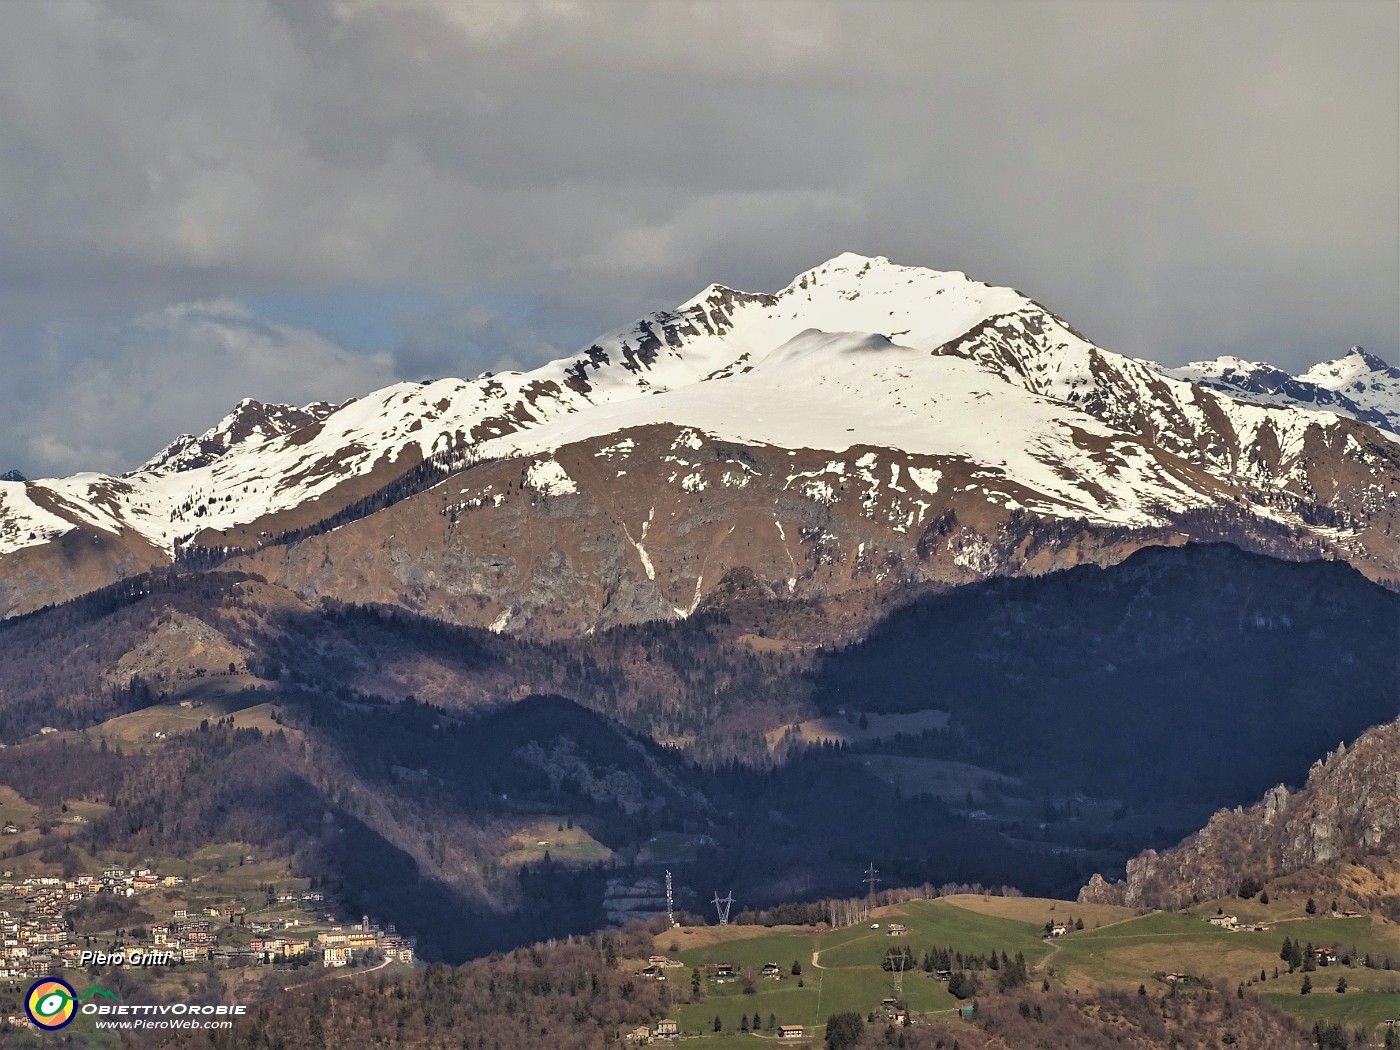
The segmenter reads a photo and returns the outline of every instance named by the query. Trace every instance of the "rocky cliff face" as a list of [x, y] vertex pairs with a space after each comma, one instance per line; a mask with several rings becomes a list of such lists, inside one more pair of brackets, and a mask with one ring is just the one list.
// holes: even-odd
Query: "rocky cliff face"
[[1245, 878], [1263, 881], [1344, 863], [1400, 854], [1400, 721], [1371, 729], [1349, 746], [1343, 745], [1313, 766], [1306, 785], [1295, 793], [1280, 784], [1251, 808], [1218, 811], [1205, 828], [1175, 848], [1161, 853], [1150, 850], [1128, 862], [1124, 879], [1111, 883], [1096, 874], [1080, 895], [1080, 901], [1152, 907], [1175, 907], [1235, 892]]

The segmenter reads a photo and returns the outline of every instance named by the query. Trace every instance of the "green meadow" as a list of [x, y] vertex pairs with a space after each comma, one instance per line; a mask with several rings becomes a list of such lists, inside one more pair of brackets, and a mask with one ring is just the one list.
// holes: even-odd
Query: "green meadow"
[[[864, 924], [835, 930], [806, 927], [742, 927], [678, 929], [657, 936], [657, 950], [684, 964], [666, 971], [675, 1005], [673, 1012], [689, 1044], [711, 1050], [754, 1045], [753, 1022], [757, 1014], [761, 1037], [769, 1037], [768, 1023], [805, 1025], [809, 1039], [819, 1040], [826, 1017], [846, 1010], [868, 1015], [895, 994], [895, 976], [881, 966], [888, 949], [906, 947], [914, 954], [916, 968], [903, 977], [903, 1000], [913, 1013], [952, 1016], [959, 1005], [943, 983], [917, 966], [926, 951], [947, 948], [967, 955], [1022, 954], [1033, 970], [1032, 977], [1086, 993], [1100, 986], [1147, 987], [1157, 994], [1169, 987], [1165, 974], [1180, 973], [1230, 989], [1241, 984], [1308, 1024], [1319, 1020], [1372, 1029], [1400, 1014], [1400, 969], [1366, 968], [1359, 962], [1369, 951], [1378, 962], [1388, 956], [1400, 967], [1400, 929], [1380, 917], [1306, 917], [1297, 909], [1279, 908], [1279, 919], [1266, 931], [1233, 932], [1209, 924], [1219, 901], [1190, 912], [1137, 914], [1126, 909], [1084, 906], [1052, 900], [963, 896], [880, 908]], [[1357, 954], [1353, 966], [1337, 963], [1311, 971], [1312, 993], [1300, 995], [1304, 972], [1289, 974], [1278, 953], [1284, 938]], [[779, 966], [779, 978], [757, 978], [755, 992], [746, 995], [738, 975], [749, 969], [757, 975], [768, 962]], [[734, 966], [736, 979], [716, 982], [709, 968], [717, 963]], [[1068, 923], [1072, 928], [1061, 938], [1044, 938], [1045, 922]], [[700, 971], [703, 1002], [690, 1003], [692, 972]], [[909, 927], [908, 936], [889, 936], [891, 921]], [[978, 975], [986, 983], [996, 982], [995, 972]], [[1348, 990], [1339, 994], [1335, 986], [1345, 976]], [[801, 977], [791, 974], [794, 961], [800, 965]]]
[[[777, 1024], [799, 1024], [816, 1029], [833, 1013], [852, 1011], [865, 1015], [878, 1009], [883, 999], [895, 997], [895, 975], [881, 967], [887, 950], [908, 947], [919, 961], [927, 950], [946, 947], [967, 954], [1022, 953], [1032, 965], [1051, 951], [1041, 936], [1043, 924], [974, 912], [945, 900], [914, 902], [880, 910], [867, 924], [822, 932], [806, 927], [776, 927], [756, 934], [752, 926], [703, 931], [704, 944], [689, 949], [685, 930], [660, 935], [657, 944], [680, 943], [680, 952], [667, 953], [684, 964], [666, 972], [675, 999], [689, 997], [693, 970], [700, 970], [704, 1002], [678, 1004], [673, 1012], [683, 1031], [713, 1050], [732, 1045], [753, 1046], [753, 1036], [740, 1032], [742, 1018], [751, 1024], [756, 1013], [765, 1029], [771, 1016]], [[959, 1004], [947, 991], [947, 985], [917, 967], [903, 976], [903, 1000], [914, 1013], [954, 1014]], [[740, 980], [716, 982], [707, 969], [714, 964], [731, 964], [739, 974], [748, 969], [759, 973], [767, 962], [779, 965], [779, 978], [758, 978], [754, 994], [745, 994]], [[889, 923], [901, 923], [909, 928], [908, 936], [889, 936]], [[800, 977], [791, 973], [794, 961], [802, 967]], [[720, 1018], [721, 1033], [714, 1033], [714, 1018]]]

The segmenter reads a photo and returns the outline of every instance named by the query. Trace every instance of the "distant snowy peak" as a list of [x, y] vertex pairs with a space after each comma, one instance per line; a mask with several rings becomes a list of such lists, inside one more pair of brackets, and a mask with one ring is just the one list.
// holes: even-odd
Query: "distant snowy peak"
[[1384, 415], [1389, 421], [1389, 429], [1400, 433], [1400, 369], [1355, 345], [1348, 354], [1334, 361], [1319, 363], [1301, 375], [1299, 379], [1333, 391], [1351, 401], [1362, 409]]
[[1228, 392], [1236, 390], [1252, 393], [1276, 393], [1285, 381], [1294, 379], [1291, 375], [1272, 365], [1262, 362], [1254, 362], [1231, 356], [1222, 356], [1213, 360], [1196, 362], [1177, 368], [1162, 368], [1163, 373], [1184, 380], [1218, 388]]
[[1161, 368], [1161, 373], [1219, 391], [1237, 399], [1266, 405], [1289, 406], [1347, 416], [1395, 433], [1400, 433], [1400, 370], [1358, 346], [1339, 359], [1318, 363], [1296, 377], [1270, 364], [1225, 356], [1209, 361], [1194, 362], [1179, 368]]
[[1335, 360], [1316, 364], [1301, 375], [1300, 379], [1338, 390], [1348, 386], [1359, 392], [1378, 381], [1388, 380], [1400, 380], [1400, 368], [1393, 367], [1383, 360], [1359, 346], [1353, 346], [1347, 354]]
[[300, 408], [283, 404], [266, 404], [247, 397], [212, 428], [200, 436], [182, 435], [141, 467], [136, 473], [177, 473], [207, 466], [236, 448], [249, 448], [292, 433], [325, 419], [338, 409], [328, 402], [316, 402]]
[[10, 470], [0, 475], [0, 482], [24, 482], [28, 479], [18, 470]]

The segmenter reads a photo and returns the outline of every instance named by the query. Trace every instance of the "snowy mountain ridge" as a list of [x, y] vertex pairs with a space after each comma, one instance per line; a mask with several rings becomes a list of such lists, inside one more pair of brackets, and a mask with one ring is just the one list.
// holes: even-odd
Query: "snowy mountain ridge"
[[294, 432], [328, 417], [338, 407], [327, 402], [316, 402], [300, 408], [283, 404], [267, 404], [246, 397], [217, 424], [201, 435], [181, 435], [140, 467], [124, 476], [146, 473], [175, 473], [203, 467], [238, 447], [251, 447]]
[[1235, 398], [1261, 404], [1290, 406], [1344, 415], [1400, 435], [1400, 370], [1356, 345], [1342, 358], [1315, 364], [1296, 377], [1268, 363], [1246, 361], [1229, 355], [1180, 367], [1160, 369], [1163, 374], [1207, 386]]
[[[901, 527], [913, 534], [955, 496], [1042, 518], [1132, 529], [1167, 527], [1182, 515], [1249, 505], [1249, 513], [1307, 533], [1346, 557], [1375, 513], [1391, 514], [1400, 438], [1376, 428], [1400, 416], [1398, 373], [1369, 356], [1318, 365], [1296, 381], [1311, 398], [1269, 382], [1261, 367], [1219, 362], [1172, 370], [1103, 350], [1022, 293], [973, 281], [961, 272], [930, 270], [847, 253], [805, 272], [777, 293], [750, 293], [713, 285], [674, 310], [657, 312], [599, 338], [579, 353], [529, 371], [390, 386], [344, 405], [270, 406], [247, 400], [201, 437], [182, 436], [141, 468], [123, 477], [91, 474], [27, 483], [0, 483], [0, 559], [91, 529], [92, 542], [140, 547], [144, 560], [169, 558], [186, 544], [254, 548], [272, 536], [322, 520], [433, 456], [450, 454], [458, 464], [522, 457], [555, 495], [576, 483], [554, 458], [562, 447], [659, 426], [687, 428], [705, 441], [831, 453], [841, 467], [823, 479], [799, 470], [773, 481], [785, 490], [811, 490], [817, 502], [863, 476], [839, 455], [857, 447], [891, 450], [893, 477], [880, 484], [913, 518]], [[697, 495], [693, 474], [677, 467], [667, 483], [676, 499]]]

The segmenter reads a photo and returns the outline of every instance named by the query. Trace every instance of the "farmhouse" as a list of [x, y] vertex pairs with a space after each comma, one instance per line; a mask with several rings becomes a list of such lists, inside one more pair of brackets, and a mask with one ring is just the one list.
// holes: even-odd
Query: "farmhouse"
[[658, 1022], [653, 1034], [654, 1038], [669, 1039], [676, 1039], [679, 1035], [679, 1027], [677, 1021], [670, 1019], [664, 1019]]
[[781, 1039], [800, 1039], [804, 1037], [805, 1033], [804, 1025], [779, 1025], [778, 1030], [778, 1037]]
[[896, 923], [889, 923], [887, 930], [887, 935], [893, 937], [907, 936], [910, 933], [908, 927], [902, 924]]

